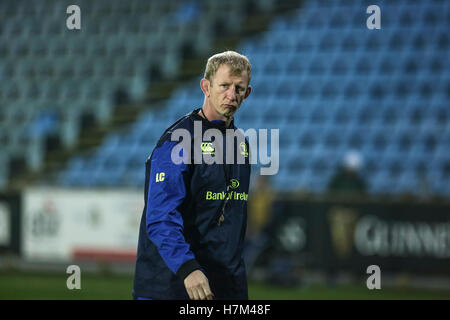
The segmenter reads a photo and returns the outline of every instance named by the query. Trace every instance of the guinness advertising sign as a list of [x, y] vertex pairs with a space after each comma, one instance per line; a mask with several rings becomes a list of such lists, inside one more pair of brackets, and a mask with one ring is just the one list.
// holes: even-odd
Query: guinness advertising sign
[[375, 264], [387, 271], [402, 271], [406, 272], [450, 274], [450, 203], [394, 202], [358, 201], [359, 202], [328, 200], [277, 200], [274, 205], [273, 220], [268, 232], [273, 236], [272, 243], [278, 244], [271, 249], [286, 252], [298, 258], [307, 255], [308, 259], [304, 261], [307, 266], [315, 268], [335, 268], [358, 272], [368, 265]]

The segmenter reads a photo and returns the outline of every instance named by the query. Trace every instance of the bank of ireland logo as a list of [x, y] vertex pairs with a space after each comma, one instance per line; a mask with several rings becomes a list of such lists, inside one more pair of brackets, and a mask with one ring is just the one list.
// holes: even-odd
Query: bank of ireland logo
[[215, 151], [214, 147], [212, 146], [212, 142], [202, 142], [201, 144], [202, 154], [205, 154], [214, 155], [214, 151]]
[[234, 189], [238, 188], [239, 184], [239, 181], [236, 179], [231, 179], [230, 182], [230, 186], [233, 190]]
[[240, 146], [240, 151], [241, 155], [245, 156], [243, 157], [248, 157], [248, 148], [246, 143], [245, 142], [241, 142], [239, 146]]

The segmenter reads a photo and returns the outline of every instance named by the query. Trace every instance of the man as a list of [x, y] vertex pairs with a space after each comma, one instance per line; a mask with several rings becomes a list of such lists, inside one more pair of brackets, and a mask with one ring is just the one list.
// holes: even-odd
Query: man
[[361, 169], [362, 165], [362, 158], [359, 152], [353, 150], [346, 153], [342, 164], [331, 178], [328, 185], [328, 191], [334, 195], [341, 196], [364, 196], [366, 192], [367, 187], [365, 181], [360, 174]]
[[[146, 163], [145, 204], [141, 220], [133, 293], [134, 299], [248, 299], [246, 272], [243, 257], [243, 249], [247, 216], [247, 200], [250, 176], [250, 166], [248, 156], [248, 142], [244, 145], [225, 143], [223, 147], [223, 163], [192, 162], [192, 155], [183, 148], [180, 154], [191, 161], [173, 162], [173, 151], [178, 141], [172, 141], [171, 137], [176, 129], [185, 129], [193, 136], [195, 125], [201, 124], [203, 134], [206, 130], [214, 129], [221, 134], [226, 142], [225, 136], [227, 129], [235, 129], [233, 116], [250, 93], [251, 66], [247, 58], [235, 52], [227, 51], [208, 58], [204, 76], [200, 83], [205, 98], [202, 108], [195, 110], [178, 120], [164, 132]], [[193, 138], [188, 142], [194, 151], [209, 155], [220, 154], [219, 145], [215, 141], [199, 143]], [[240, 164], [235, 162], [229, 164], [225, 160], [230, 152], [237, 154], [244, 154], [245, 162]]]
[[[363, 162], [361, 155], [358, 151], [350, 150], [345, 155], [342, 163], [336, 172], [331, 178], [328, 185], [328, 192], [333, 196], [356, 199], [365, 196], [367, 187], [364, 178], [360, 175]], [[326, 281], [331, 286], [335, 286], [338, 275], [340, 258], [336, 249], [340, 247], [339, 242], [346, 237], [342, 235], [344, 234], [345, 226], [352, 225], [354, 217], [340, 210], [334, 210], [328, 214], [329, 223], [331, 227], [330, 231], [334, 249], [326, 258], [328, 261], [326, 269]]]

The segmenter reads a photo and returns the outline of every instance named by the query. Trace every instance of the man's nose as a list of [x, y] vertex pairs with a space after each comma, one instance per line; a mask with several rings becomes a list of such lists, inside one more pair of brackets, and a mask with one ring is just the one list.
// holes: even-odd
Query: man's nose
[[231, 99], [229, 100], [234, 101], [236, 99], [237, 95], [235, 86], [230, 86], [229, 91], [228, 89], [227, 95], [228, 99]]

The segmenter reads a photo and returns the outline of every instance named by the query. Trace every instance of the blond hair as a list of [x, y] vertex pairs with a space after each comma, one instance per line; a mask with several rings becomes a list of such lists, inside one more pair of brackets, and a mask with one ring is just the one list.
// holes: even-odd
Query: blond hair
[[246, 70], [249, 80], [249, 84], [251, 77], [251, 65], [249, 59], [245, 56], [238, 53], [234, 51], [226, 51], [214, 55], [209, 58], [206, 65], [204, 76], [205, 79], [212, 81], [212, 79], [216, 73], [220, 66], [224, 64], [230, 67], [230, 71], [231, 75], [239, 75]]

